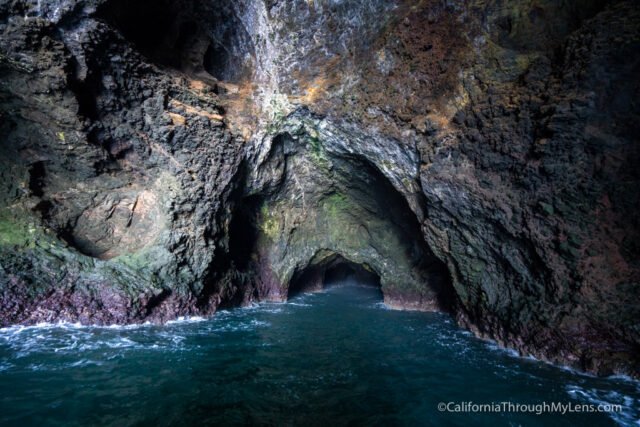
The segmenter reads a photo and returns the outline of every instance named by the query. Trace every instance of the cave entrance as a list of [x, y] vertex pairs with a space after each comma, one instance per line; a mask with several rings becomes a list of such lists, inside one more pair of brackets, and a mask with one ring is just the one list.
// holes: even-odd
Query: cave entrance
[[333, 286], [348, 285], [369, 286], [381, 289], [381, 284], [379, 275], [366, 264], [359, 264], [351, 261], [338, 254], [333, 254], [318, 262], [312, 261], [307, 267], [300, 271], [295, 273], [290, 283], [288, 290], [288, 299], [296, 296], [302, 293], [318, 291]]
[[325, 270], [323, 283], [324, 287], [328, 287], [336, 285], [347, 284], [355, 284], [380, 288], [380, 278], [375, 272], [360, 264], [353, 263], [339, 256], [338, 259]]
[[238, 274], [251, 283], [256, 300], [283, 300], [304, 292], [318, 291], [339, 282], [373, 285], [383, 291], [385, 302], [394, 307], [421, 310], [454, 311], [457, 300], [448, 267], [430, 248], [425, 238], [418, 216], [405, 196], [374, 163], [360, 155], [332, 153], [324, 149], [318, 140], [310, 140], [309, 144], [294, 143], [291, 135], [284, 133], [274, 137], [270, 149], [255, 172], [245, 171], [252, 191], [238, 187], [237, 202], [229, 228], [229, 257]]
[[258, 196], [250, 196], [241, 200], [229, 224], [229, 253], [230, 259], [240, 271], [247, 271], [251, 260], [251, 256], [255, 251], [257, 242], [259, 235], [259, 230], [256, 221], [257, 214], [263, 202], [262, 198]]

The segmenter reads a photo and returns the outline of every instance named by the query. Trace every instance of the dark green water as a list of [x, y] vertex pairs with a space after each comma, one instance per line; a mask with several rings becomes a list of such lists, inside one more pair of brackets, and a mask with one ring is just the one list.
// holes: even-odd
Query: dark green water
[[[324, 293], [304, 295], [286, 304], [267, 304], [220, 313], [212, 320], [178, 322], [169, 325], [110, 328], [51, 326], [0, 329], [0, 426], [93, 425], [123, 426], [132, 425], [300, 425], [304, 426], [365, 425], [484, 425], [488, 426], [517, 425], [640, 425], [640, 385], [625, 379], [596, 379], [531, 360], [518, 358], [477, 339], [459, 329], [444, 315], [385, 310], [375, 289], [352, 286], [333, 287]], [[538, 415], [527, 413], [458, 414], [438, 412], [438, 402], [508, 402], [523, 404], [550, 402], [597, 404], [614, 403], [622, 405], [622, 413], [554, 414]]]

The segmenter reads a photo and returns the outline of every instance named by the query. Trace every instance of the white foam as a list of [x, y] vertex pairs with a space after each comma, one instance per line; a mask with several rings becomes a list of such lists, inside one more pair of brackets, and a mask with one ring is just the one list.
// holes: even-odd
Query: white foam
[[42, 364], [31, 364], [27, 366], [27, 369], [34, 371], [38, 371], [47, 370], [46, 367], [46, 365]]
[[392, 308], [387, 305], [383, 302], [377, 302], [373, 304], [373, 307], [380, 309], [391, 311], [393, 310]]
[[262, 304], [253, 302], [249, 304], [238, 308], [241, 310], [246, 311], [254, 310], [260, 308]]
[[196, 323], [208, 320], [210, 319], [200, 316], [182, 316], [173, 320], [167, 321], [165, 325], [184, 324]]
[[94, 365], [92, 366], [100, 366], [103, 364], [100, 362], [86, 359], [82, 359], [75, 362], [69, 364], [66, 366], [74, 368]]
[[251, 326], [261, 326], [259, 327], [266, 326], [270, 326], [271, 324], [269, 322], [257, 320], [255, 319], [250, 322]]
[[582, 401], [586, 401], [594, 405], [618, 405], [622, 408], [622, 412], [610, 412], [606, 414], [617, 423], [626, 426], [634, 424], [640, 426], [640, 412], [638, 409], [640, 406], [640, 400], [613, 390], [609, 390], [587, 389], [577, 385], [566, 385], [566, 392], [574, 399]]
[[287, 305], [293, 306], [308, 307], [313, 306], [310, 304], [300, 302], [290, 301], [286, 303], [288, 304]]
[[282, 307], [274, 307], [272, 308], [264, 308], [260, 311], [266, 313], [273, 313], [275, 314], [284, 312]]
[[[497, 342], [493, 341], [486, 341], [485, 344], [488, 349], [498, 352], [506, 354], [512, 357], [518, 358], [522, 358], [532, 360], [538, 360], [530, 356], [522, 356], [517, 350], [505, 347], [500, 346]], [[466, 335], [472, 335], [470, 332]]]
[[[530, 354], [525, 355], [518, 352], [517, 350], [499, 345], [496, 341], [479, 337], [484, 343], [487, 348], [493, 351], [500, 352], [515, 358], [544, 364], [570, 373], [574, 375], [592, 378], [600, 378], [598, 376], [578, 370], [569, 366], [555, 363], [542, 359]], [[473, 334], [467, 331], [469, 334], [474, 335]]]
[[79, 323], [63, 322], [58, 322], [52, 323], [46, 322], [43, 322], [32, 325], [16, 325], [0, 328], [0, 336], [18, 334], [25, 332], [37, 330], [51, 330], [55, 329], [62, 330], [80, 330], [103, 329], [126, 330], [152, 326], [156, 326], [158, 325], [150, 322], [135, 324], [128, 324], [122, 325], [118, 324], [102, 325], [87, 325]]
[[116, 324], [100, 326], [101, 325], [87, 325], [82, 327], [86, 329], [90, 328], [99, 329], [125, 330], [130, 330], [150, 327], [153, 326], [157, 326], [159, 325], [148, 321], [147, 322], [136, 324], [128, 324], [122, 325]]

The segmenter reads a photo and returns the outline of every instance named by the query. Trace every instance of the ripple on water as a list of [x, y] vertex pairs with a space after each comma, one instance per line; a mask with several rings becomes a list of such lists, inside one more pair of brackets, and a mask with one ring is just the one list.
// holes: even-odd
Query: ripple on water
[[[619, 412], [609, 412], [610, 417], [619, 424], [624, 425], [640, 425], [640, 398], [629, 396], [613, 390], [605, 390], [585, 387], [574, 384], [570, 384], [566, 386], [566, 390], [570, 397], [579, 402], [587, 402], [597, 406], [600, 405], [618, 405], [623, 409]], [[640, 392], [640, 386], [637, 391]]]
[[[185, 317], [161, 326], [148, 324], [123, 326], [89, 327], [76, 324], [17, 326], [0, 329], [0, 396], [11, 396], [0, 400], [0, 424], [21, 419], [21, 414], [39, 414], [43, 419], [69, 412], [79, 417], [85, 414], [85, 424], [94, 424], [98, 416], [118, 424], [128, 424], [117, 414], [131, 411], [131, 402], [136, 402], [136, 419], [190, 419], [191, 414], [221, 422], [217, 414], [232, 413], [244, 420], [261, 414], [271, 421], [295, 413], [299, 421], [306, 413], [341, 419], [352, 407], [369, 414], [372, 420], [386, 420], [385, 414], [423, 411], [418, 417], [433, 416], [433, 407], [442, 396], [479, 401], [495, 396], [514, 401], [569, 400], [582, 403], [622, 405], [623, 412], [608, 414], [619, 425], [638, 425], [640, 390], [638, 383], [628, 378], [599, 379], [520, 357], [515, 353], [459, 330], [451, 319], [439, 314], [392, 311], [368, 294], [359, 299], [346, 288], [328, 292], [304, 295], [285, 303], [265, 303], [238, 310], [219, 311], [213, 318]], [[97, 395], [110, 397], [110, 404], [98, 407], [91, 404]], [[216, 396], [216, 412], [200, 399], [202, 395]], [[59, 424], [68, 424], [69, 418], [52, 419]], [[518, 419], [506, 420], [515, 425], [525, 423]], [[243, 413], [241, 408], [251, 408], [251, 413]], [[58, 412], [46, 412], [54, 406]], [[59, 390], [66, 390], [63, 399]]]
[[305, 303], [297, 301], [290, 301], [286, 303], [290, 306], [301, 307], [309, 307], [313, 305], [311, 304]]

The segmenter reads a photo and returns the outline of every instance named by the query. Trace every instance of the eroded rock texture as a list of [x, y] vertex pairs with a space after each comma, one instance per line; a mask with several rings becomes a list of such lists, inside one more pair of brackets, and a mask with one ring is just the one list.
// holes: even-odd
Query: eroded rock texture
[[185, 314], [212, 314], [217, 308], [266, 299], [284, 300], [293, 292], [321, 287], [324, 279], [345, 264], [380, 284], [386, 303], [402, 308], [450, 311], [466, 328], [527, 354], [602, 374], [614, 372], [638, 375], [640, 348], [639, 181], [640, 9], [634, 1], [435, 1], [171, 0], [126, 2], [121, 0], [0, 0], [0, 324], [63, 320], [90, 323], [161, 321]]

